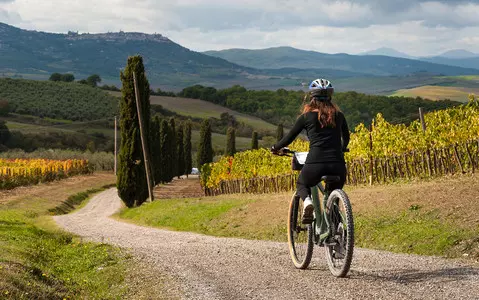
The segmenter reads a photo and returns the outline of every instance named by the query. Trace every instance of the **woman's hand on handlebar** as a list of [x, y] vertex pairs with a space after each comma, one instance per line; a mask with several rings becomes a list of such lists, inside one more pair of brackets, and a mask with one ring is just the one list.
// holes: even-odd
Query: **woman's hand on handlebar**
[[284, 156], [288, 154], [292, 154], [295, 153], [288, 148], [275, 149], [273, 145], [270, 150], [272, 154], [280, 156]]

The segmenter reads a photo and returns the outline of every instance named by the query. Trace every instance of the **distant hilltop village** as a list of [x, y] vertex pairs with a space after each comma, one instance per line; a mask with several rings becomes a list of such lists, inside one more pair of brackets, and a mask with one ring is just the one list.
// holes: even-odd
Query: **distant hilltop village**
[[76, 32], [69, 31], [65, 38], [72, 40], [95, 40], [118, 41], [132, 40], [135, 41], [145, 41], [166, 42], [170, 42], [169, 39], [160, 34], [148, 34], [136, 32], [122, 32], [124, 31], [117, 32], [113, 32], [93, 34], [87, 33], [80, 34]]

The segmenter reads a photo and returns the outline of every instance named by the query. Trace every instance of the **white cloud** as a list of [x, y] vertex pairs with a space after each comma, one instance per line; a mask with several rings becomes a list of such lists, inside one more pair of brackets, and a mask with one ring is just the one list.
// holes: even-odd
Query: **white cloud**
[[479, 1], [445, 0], [428, 1], [404, 0], [343, 0], [337, 1], [315, 0], [178, 0], [174, 1], [162, 0], [93, 0], [71, 1], [58, 0], [40, 1], [18, 0], [0, 0], [0, 21], [24, 28], [54, 32], [65, 32], [69, 30], [84, 32], [129, 31], [158, 32], [187, 47], [197, 50], [235, 48], [261, 48], [275, 46], [289, 46], [325, 52], [336, 52], [357, 53], [385, 46], [414, 55], [427, 55], [454, 48], [462, 48], [479, 53], [479, 46], [477, 42]]

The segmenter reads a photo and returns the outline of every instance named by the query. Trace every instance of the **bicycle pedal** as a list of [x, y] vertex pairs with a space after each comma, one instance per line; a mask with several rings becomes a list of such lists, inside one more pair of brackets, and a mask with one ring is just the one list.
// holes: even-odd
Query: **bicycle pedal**
[[302, 220], [302, 224], [308, 225], [313, 223], [314, 219], [313, 217], [303, 217]]
[[324, 241], [324, 245], [327, 246], [337, 246], [338, 244], [339, 243], [335, 241], [331, 242], [326, 241], [325, 243]]
[[339, 244], [336, 240], [332, 239], [333, 240], [327, 239], [329, 240], [324, 241], [324, 245], [327, 246], [337, 246]]

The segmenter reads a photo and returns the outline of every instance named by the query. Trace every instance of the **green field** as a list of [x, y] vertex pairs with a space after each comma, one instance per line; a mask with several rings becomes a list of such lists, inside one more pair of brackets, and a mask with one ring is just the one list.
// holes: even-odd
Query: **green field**
[[456, 80], [461, 80], [472, 81], [479, 84], [479, 75], [466, 75], [462, 76], [448, 76], [438, 77], [441, 78]]
[[440, 100], [449, 99], [454, 101], [467, 102], [468, 100], [468, 95], [471, 94], [479, 95], [479, 83], [477, 88], [460, 87], [450, 86], [424, 86], [408, 89], [398, 90], [390, 96], [420, 97], [432, 100]]
[[[226, 147], [226, 135], [216, 134], [218, 133], [213, 133], [212, 135], [212, 139], [213, 147], [215, 151], [220, 150], [224, 151]], [[236, 149], [239, 150], [246, 150], [251, 148], [251, 138], [240, 137], [236, 137]], [[198, 131], [192, 131], [192, 143], [193, 151], [196, 151], [198, 148], [200, 137], [200, 132]], [[259, 141], [260, 143], [260, 147], [261, 145], [261, 141]]]
[[[219, 105], [214, 104], [210, 102], [197, 99], [184, 98], [178, 97], [154, 96], [150, 96], [150, 102], [154, 105], [160, 105], [164, 108], [180, 115], [196, 118], [220, 118], [221, 114], [226, 112], [235, 116], [237, 120], [251, 126], [258, 131], [270, 131], [274, 132], [276, 130], [276, 126], [260, 119], [246, 114], [240, 113]], [[116, 96], [120, 96], [120, 92], [110, 92]]]

